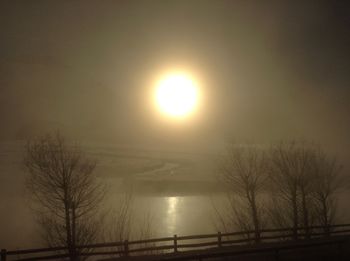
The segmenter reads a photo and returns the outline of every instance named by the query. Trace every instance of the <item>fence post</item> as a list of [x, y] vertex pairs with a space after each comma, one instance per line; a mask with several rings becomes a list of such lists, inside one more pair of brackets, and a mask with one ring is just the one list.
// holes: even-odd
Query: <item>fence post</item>
[[128, 240], [125, 240], [124, 243], [124, 252], [125, 256], [129, 256], [129, 251]]
[[222, 245], [222, 239], [221, 232], [218, 232], [218, 247], [221, 247]]
[[178, 251], [177, 246], [177, 236], [175, 233], [174, 238], [174, 252], [177, 252]]
[[6, 261], [7, 252], [6, 249], [1, 249], [1, 261]]

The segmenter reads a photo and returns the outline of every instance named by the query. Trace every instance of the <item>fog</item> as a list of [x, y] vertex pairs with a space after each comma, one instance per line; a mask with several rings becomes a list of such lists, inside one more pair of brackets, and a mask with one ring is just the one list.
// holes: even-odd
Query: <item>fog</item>
[[[96, 172], [101, 179], [111, 184], [112, 196], [124, 184], [132, 184], [140, 203], [144, 200], [157, 209], [153, 211], [161, 224], [158, 235], [181, 233], [204, 233], [216, 230], [211, 221], [211, 195], [221, 193], [217, 183], [217, 159], [228, 141], [253, 143], [267, 145], [280, 140], [305, 139], [319, 144], [332, 155], [336, 155], [343, 166], [343, 173], [347, 175], [350, 168], [349, 74], [350, 48], [349, 20], [350, 12], [345, 2], [313, 1], [302, 2], [287, 1], [79, 1], [3, 1], [0, 5], [0, 196], [0, 247], [27, 247], [39, 244], [33, 218], [24, 194], [24, 170], [22, 164], [24, 141], [47, 132], [58, 130], [71, 141], [78, 141], [89, 154], [98, 159]], [[164, 71], [179, 68], [198, 78], [203, 100], [197, 114], [183, 122], [162, 119], [150, 98], [155, 79]], [[170, 205], [179, 206], [181, 223], [166, 221]], [[207, 219], [193, 228], [193, 221], [200, 215], [208, 215]]]

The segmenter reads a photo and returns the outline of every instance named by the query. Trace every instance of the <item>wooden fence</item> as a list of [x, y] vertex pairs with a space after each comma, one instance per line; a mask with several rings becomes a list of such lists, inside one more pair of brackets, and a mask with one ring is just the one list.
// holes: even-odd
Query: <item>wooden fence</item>
[[[260, 231], [260, 239], [254, 237], [256, 231], [245, 231], [228, 233], [204, 234], [200, 235], [180, 236], [175, 235], [171, 237], [157, 238], [142, 240], [102, 243], [80, 246], [76, 246], [76, 250], [79, 256], [103, 256], [107, 257], [116, 256], [121, 256], [168, 253], [173, 252], [184, 251], [184, 253], [189, 250], [201, 250], [209, 248], [220, 248], [226, 246], [248, 244], [252, 244], [258, 242], [272, 242], [285, 241], [295, 239], [295, 229], [289, 228], [281, 229], [265, 229]], [[64, 258], [68, 258], [67, 247], [56, 247], [52, 248], [43, 248], [19, 250], [9, 251], [5, 249], [1, 249], [1, 261], [14, 260], [28, 261], [31, 260], [46, 260]], [[350, 224], [340, 224], [336, 225], [332, 225], [326, 228], [322, 226], [314, 226], [307, 229], [301, 227], [297, 229], [297, 233], [298, 239], [311, 238], [318, 238], [329, 237], [335, 235], [350, 235]], [[218, 253], [207, 254], [200, 257], [201, 260], [212, 256], [218, 255]], [[174, 257], [166, 260], [186, 260], [185, 257]], [[242, 254], [247, 253], [252, 253], [255, 251], [254, 250], [241, 250]], [[334, 241], [329, 243], [321, 243], [324, 244], [330, 244], [338, 241]], [[305, 231], [312, 231], [306, 234]], [[268, 248], [264, 248], [264, 252]]]

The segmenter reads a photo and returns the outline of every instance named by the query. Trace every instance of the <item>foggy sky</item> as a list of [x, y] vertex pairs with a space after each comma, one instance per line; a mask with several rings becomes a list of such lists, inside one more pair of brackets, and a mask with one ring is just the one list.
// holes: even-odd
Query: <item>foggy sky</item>
[[[1, 1], [0, 8], [0, 114], [1, 119], [0, 140], [9, 140], [23, 138], [45, 129], [58, 129], [78, 139], [147, 146], [180, 147], [211, 147], [230, 138], [241, 139], [252, 139], [260, 143], [289, 138], [306, 138], [324, 144], [345, 155], [350, 155], [350, 93], [349, 89], [350, 75], [350, 35], [349, 28], [350, 10], [344, 1], [173, 1], [44, 1]], [[151, 107], [148, 93], [154, 78], [162, 71], [174, 67], [187, 68], [201, 79], [201, 86], [205, 99], [197, 116], [185, 124], [179, 124], [161, 121]]]

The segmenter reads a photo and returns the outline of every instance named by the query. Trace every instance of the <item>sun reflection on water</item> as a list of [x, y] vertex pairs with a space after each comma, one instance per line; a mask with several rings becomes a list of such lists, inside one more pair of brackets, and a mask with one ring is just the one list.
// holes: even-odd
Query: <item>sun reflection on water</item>
[[168, 205], [167, 214], [167, 221], [169, 229], [173, 233], [175, 233], [177, 214], [177, 209], [179, 201], [179, 198], [177, 197], [168, 197], [167, 200], [167, 207]]

